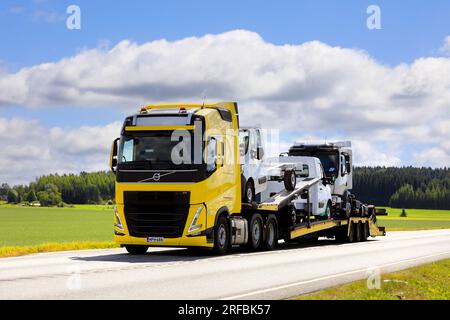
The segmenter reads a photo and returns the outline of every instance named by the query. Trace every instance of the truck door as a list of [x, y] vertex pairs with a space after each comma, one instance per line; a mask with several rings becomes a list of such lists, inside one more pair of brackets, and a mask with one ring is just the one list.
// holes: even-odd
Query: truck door
[[[328, 202], [331, 198], [331, 190], [329, 186], [325, 184], [322, 181], [318, 183], [318, 207], [319, 215], [325, 215], [326, 205], [327, 207]], [[320, 177], [321, 179], [326, 176], [322, 165], [319, 161], [318, 165], [319, 167]]]
[[255, 194], [258, 194], [266, 188], [267, 181], [266, 174], [262, 165], [264, 157], [264, 150], [262, 142], [262, 138], [261, 133], [259, 129], [252, 129], [251, 132], [251, 139], [250, 137], [251, 145], [250, 153], [251, 157], [251, 176], [253, 177], [255, 184]]

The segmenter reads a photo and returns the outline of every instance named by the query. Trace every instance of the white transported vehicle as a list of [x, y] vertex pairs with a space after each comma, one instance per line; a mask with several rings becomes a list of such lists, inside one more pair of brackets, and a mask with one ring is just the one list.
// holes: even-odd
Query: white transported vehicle
[[[309, 214], [319, 219], [330, 219], [332, 216], [332, 191], [330, 181], [325, 175], [321, 162], [318, 158], [310, 157], [283, 156], [273, 160], [272, 165], [270, 160], [267, 161], [268, 184], [262, 195], [263, 200], [273, 197], [273, 195], [278, 194], [285, 188], [288, 192], [295, 189], [303, 188], [308, 191], [309, 197], [306, 198], [298, 197], [291, 202], [292, 206], [292, 218], [294, 223], [299, 222]], [[284, 178], [289, 170], [294, 170], [296, 182], [290, 183]], [[278, 164], [273, 163], [278, 161]]]

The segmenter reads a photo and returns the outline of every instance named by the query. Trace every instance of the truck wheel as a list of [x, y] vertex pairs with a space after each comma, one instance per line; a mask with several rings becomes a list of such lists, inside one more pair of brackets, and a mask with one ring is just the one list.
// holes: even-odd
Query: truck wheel
[[350, 218], [352, 210], [352, 206], [350, 197], [350, 193], [346, 191], [343, 198], [344, 198], [344, 202], [345, 201], [343, 206], [344, 212], [344, 218], [348, 219], [349, 218]]
[[361, 224], [361, 223], [357, 222], [359, 223], [353, 223], [354, 233], [354, 242], [360, 242], [362, 238], [361, 231], [362, 231]]
[[265, 227], [264, 248], [266, 250], [274, 250], [278, 243], [277, 220], [275, 216], [273, 215], [269, 215], [266, 221]]
[[295, 189], [296, 183], [296, 178], [295, 171], [293, 170], [286, 170], [284, 174], [284, 185], [286, 190], [291, 191]]
[[367, 241], [370, 232], [369, 231], [369, 226], [367, 222], [366, 223], [362, 223], [361, 225], [362, 233], [362, 239], [360, 240], [364, 241]]
[[126, 245], [125, 248], [129, 254], [136, 255], [142, 255], [146, 253], [149, 247], [148, 246], [140, 245]]
[[220, 255], [224, 254], [228, 251], [230, 240], [230, 230], [227, 218], [224, 216], [220, 216], [214, 231], [214, 251], [215, 253]]
[[256, 250], [260, 249], [263, 241], [263, 220], [260, 214], [253, 214], [251, 217], [249, 225], [249, 238], [248, 242], [247, 247], [252, 250]]
[[248, 181], [245, 186], [243, 197], [243, 202], [246, 203], [250, 204], [254, 201], [255, 195], [254, 187], [252, 182], [250, 181]]
[[356, 226], [355, 228], [355, 224], [356, 223], [350, 222], [350, 231], [347, 237], [347, 242], [352, 243], [352, 242], [356, 242], [356, 236], [355, 238], [356, 230], [355, 232]]

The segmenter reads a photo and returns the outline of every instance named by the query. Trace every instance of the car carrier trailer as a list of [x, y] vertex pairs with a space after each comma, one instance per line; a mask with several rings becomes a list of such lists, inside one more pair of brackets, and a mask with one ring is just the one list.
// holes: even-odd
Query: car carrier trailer
[[[115, 191], [116, 205], [114, 221], [114, 241], [132, 254], [144, 254], [152, 246], [211, 248], [218, 254], [223, 254], [234, 246], [245, 246], [251, 250], [272, 250], [277, 246], [278, 240], [293, 241], [306, 238], [316, 239], [320, 236], [334, 237], [338, 241], [363, 241], [369, 236], [385, 235], [384, 229], [377, 226], [376, 216], [385, 212], [357, 202], [354, 198], [349, 198], [353, 204], [342, 216], [342, 203], [331, 198], [321, 205], [315, 196], [316, 187], [329, 188], [330, 178], [321, 170], [309, 170], [309, 176], [300, 176], [305, 165], [309, 163], [317, 169], [320, 162], [318, 158], [313, 156], [281, 160], [279, 165], [271, 166], [279, 173], [267, 175], [268, 183], [279, 188], [264, 198], [258, 195], [258, 202], [245, 203], [242, 198], [244, 186], [242, 176], [246, 163], [242, 163], [239, 142], [239, 119], [237, 105], [234, 101], [209, 104], [173, 104], [145, 106], [137, 113], [126, 118], [119, 138], [114, 141], [111, 149], [110, 166], [116, 176]], [[258, 145], [255, 154], [259, 159], [262, 151]], [[318, 207], [328, 214], [322, 216], [318, 212]]]

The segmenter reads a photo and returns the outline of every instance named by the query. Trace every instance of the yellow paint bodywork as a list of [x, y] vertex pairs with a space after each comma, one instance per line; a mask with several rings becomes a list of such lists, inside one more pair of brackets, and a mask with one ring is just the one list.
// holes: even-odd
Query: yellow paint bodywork
[[[117, 211], [124, 230], [115, 229], [114, 239], [117, 244], [124, 245], [176, 246], [185, 247], [193, 246], [200, 247], [213, 247], [213, 243], [208, 243], [205, 235], [197, 236], [192, 236], [215, 226], [218, 210], [226, 207], [229, 214], [239, 213], [241, 209], [241, 187], [239, 146], [238, 137], [238, 120], [233, 103], [207, 104], [204, 109], [198, 110], [196, 114], [203, 116], [205, 120], [206, 132], [213, 130], [212, 135], [224, 137], [228, 136], [228, 143], [224, 149], [231, 148], [234, 152], [219, 154], [221, 158], [215, 171], [205, 180], [195, 183], [163, 183], [159, 182], [131, 183], [115, 183]], [[124, 212], [124, 191], [190, 191], [190, 208], [182, 236], [178, 238], [164, 238], [162, 242], [147, 242], [147, 238], [134, 237], [130, 236], [126, 223]], [[206, 206], [201, 212], [196, 223], [202, 225], [200, 229], [188, 234], [188, 229], [197, 210], [202, 204]], [[217, 110], [212, 109], [217, 106], [229, 109], [232, 113], [232, 122], [224, 121]], [[178, 104], [172, 105], [150, 106], [146, 108], [158, 108], [191, 107], [202, 108], [202, 104]], [[165, 130], [160, 126], [138, 127], [139, 131], [146, 130]], [[166, 126], [166, 130], [186, 129], [187, 126]], [[133, 127], [125, 127], [127, 131]]]

